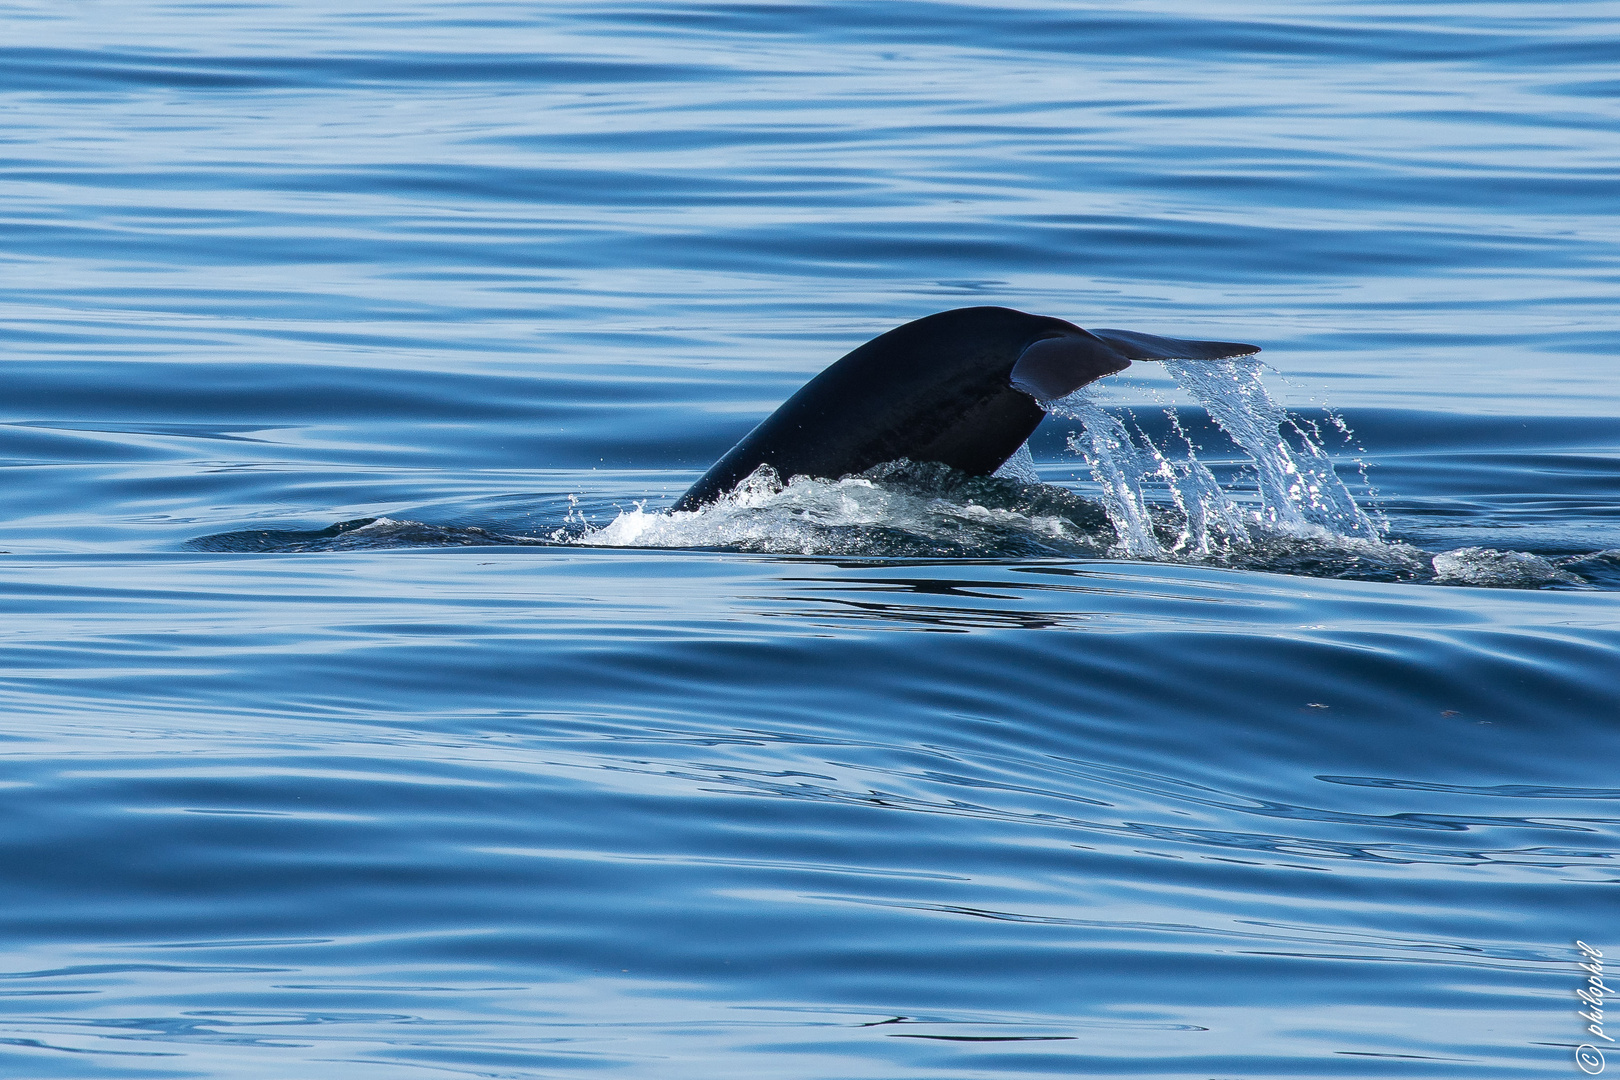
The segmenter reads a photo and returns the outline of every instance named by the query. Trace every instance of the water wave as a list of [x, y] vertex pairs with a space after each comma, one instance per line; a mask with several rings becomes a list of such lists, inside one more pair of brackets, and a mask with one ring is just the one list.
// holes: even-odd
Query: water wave
[[1331, 438], [1353, 447], [1350, 425], [1330, 411], [1314, 422], [1283, 409], [1266, 390], [1263, 364], [1252, 356], [1215, 361], [1170, 361], [1164, 367], [1202, 406], [1226, 452], [1238, 452], [1240, 463], [1220, 478], [1205, 462], [1180, 410], [1166, 407], [1152, 435], [1136, 413], [1106, 407], [1090, 385], [1044, 405], [1053, 416], [1080, 423], [1066, 445], [1090, 470], [1096, 499], [1044, 482], [1026, 443], [993, 477], [972, 477], [936, 463], [892, 462], [844, 478], [782, 477], [765, 465], [717, 502], [693, 511], [648, 510], [649, 499], [637, 501], [602, 525], [587, 518], [573, 494], [559, 519], [557, 503], [520, 521], [463, 520], [436, 524], [392, 516], [356, 519], [313, 530], [245, 530], [196, 538], [187, 546], [212, 551], [324, 551], [426, 546], [525, 544], [713, 550], [866, 558], [1127, 558], [1349, 579], [1515, 588], [1580, 588], [1614, 584], [1608, 551], [1549, 554], [1472, 544], [1434, 551], [1393, 535], [1386, 516], [1363, 506], [1339, 474], [1340, 467], [1358, 471], [1365, 491], [1366, 462], [1330, 453]]
[[1108, 506], [1060, 486], [1003, 477], [974, 477], [938, 464], [899, 461], [834, 481], [800, 476], [784, 482], [766, 467], [715, 503], [697, 510], [672, 512], [637, 502], [597, 525], [569, 500], [567, 513], [534, 513], [516, 514], [522, 523], [452, 524], [391, 517], [361, 518], [311, 530], [258, 528], [208, 535], [187, 542], [192, 550], [227, 552], [306, 552], [507, 545], [703, 550], [869, 559], [917, 558], [938, 559], [1122, 558], [1341, 579], [1518, 588], [1583, 588], [1620, 586], [1620, 549], [1553, 557], [1476, 545], [1432, 553], [1405, 541], [1342, 535], [1322, 526], [1280, 527], [1253, 515], [1246, 521], [1235, 508], [1224, 522], [1213, 522], [1197, 502], [1142, 505], [1130, 524], [1154, 545], [1150, 554], [1122, 532]]

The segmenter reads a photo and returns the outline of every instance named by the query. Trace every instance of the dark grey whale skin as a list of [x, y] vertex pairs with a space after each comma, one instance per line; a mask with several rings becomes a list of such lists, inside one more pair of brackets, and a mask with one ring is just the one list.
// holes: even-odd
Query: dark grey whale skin
[[673, 506], [674, 511], [691, 511], [718, 500], [761, 465], [770, 465], [783, 480], [799, 475], [835, 479], [899, 459], [942, 463], [972, 475], [991, 475], [1026, 441], [1046, 414], [1039, 401], [1056, 399], [1096, 379], [1127, 367], [1132, 359], [1212, 359], [1258, 353], [1258, 347], [1239, 343], [1186, 341], [1117, 330], [1088, 331], [1066, 321], [1000, 307], [972, 307], [944, 312], [910, 322], [863, 344], [822, 371], [720, 458]]

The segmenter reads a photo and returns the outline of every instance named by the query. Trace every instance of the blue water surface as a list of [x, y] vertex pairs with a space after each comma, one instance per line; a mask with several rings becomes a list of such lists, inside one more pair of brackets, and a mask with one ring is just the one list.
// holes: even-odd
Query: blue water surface
[[[273, 3], [12, 4], [0, 40], [0, 248], [5, 391], [0, 396], [0, 740], [0, 1075], [28, 1078], [766, 1077], [960, 1080], [1034, 1076], [1507, 1078], [1580, 1075], [1579, 940], [1617, 956], [1620, 779], [1620, 386], [1613, 377], [1620, 284], [1620, 14], [1611, 3], [999, 3]], [[1041, 524], [1099, 491], [1056, 417], [1031, 444], [1046, 492], [877, 489], [829, 526], [788, 498], [753, 516], [670, 525], [661, 508], [816, 370], [873, 335], [933, 311], [998, 303], [1081, 323], [1263, 345], [1270, 391], [1310, 430], [1349, 429], [1331, 448], [1344, 479], [1387, 528], [1378, 550], [1295, 538], [1240, 557], [1143, 560]], [[1096, 389], [1137, 431], [1168, 446], [1182, 432], [1241, 503], [1254, 484], [1243, 459], [1160, 367], [1141, 363]]]

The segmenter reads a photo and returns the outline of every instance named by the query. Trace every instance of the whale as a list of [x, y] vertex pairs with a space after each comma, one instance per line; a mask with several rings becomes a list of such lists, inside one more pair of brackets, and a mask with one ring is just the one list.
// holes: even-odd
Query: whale
[[1022, 447], [1047, 413], [1047, 405], [1094, 381], [1127, 368], [1133, 360], [1213, 360], [1257, 354], [1258, 346], [1243, 343], [1176, 339], [1117, 329], [1084, 329], [1066, 320], [986, 305], [945, 311], [909, 322], [857, 347], [815, 376], [711, 466], [673, 505], [672, 511], [694, 511], [721, 499], [764, 465], [784, 481], [799, 476], [839, 480], [891, 461], [938, 462], [974, 476], [990, 476]]

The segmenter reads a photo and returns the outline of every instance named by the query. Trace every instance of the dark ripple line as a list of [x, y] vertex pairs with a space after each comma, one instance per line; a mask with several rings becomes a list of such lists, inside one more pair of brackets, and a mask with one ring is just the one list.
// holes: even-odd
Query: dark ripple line
[[1314, 779], [1348, 786], [1477, 795], [1492, 797], [1548, 799], [1620, 799], [1620, 788], [1584, 788], [1513, 784], [1488, 786], [1462, 785], [1417, 781], [1349, 776], [1319, 775]]
[[78, 965], [60, 968], [21, 972], [0, 972], [0, 980], [69, 977], [92, 975], [152, 972], [192, 974], [203, 973], [278, 973], [299, 970], [295, 968], [274, 967], [173, 965], [136, 963], [124, 964]]
[[185, 1056], [179, 1052], [149, 1051], [131, 1051], [79, 1048], [56, 1045], [38, 1039], [11, 1037], [0, 1037], [0, 1045], [7, 1045], [77, 1054], [104, 1056], [135, 1056], [144, 1057]]
[[[410, 230], [386, 215], [369, 224], [388, 233], [357, 246], [353, 238], [313, 229], [221, 237], [206, 230], [128, 229], [39, 221], [8, 224], [10, 253], [54, 260], [73, 258], [170, 264], [179, 258], [197, 267], [380, 264], [483, 266], [562, 272], [616, 265], [727, 272], [781, 274], [786, 267], [807, 278], [836, 278], [925, 262], [937, 273], [1044, 271], [1082, 259], [1094, 274], [1150, 271], [1157, 280], [1202, 282], [1330, 280], [1389, 276], [1393, 268], [1432, 272], [1490, 265], [1569, 272], [1576, 269], [1610, 271], [1617, 264], [1610, 243], [1585, 235], [1529, 236], [1474, 227], [1416, 229], [1398, 223], [1359, 229], [1232, 222], [1040, 215], [967, 222], [939, 220], [924, 206], [891, 222], [855, 224], [782, 221], [724, 228], [624, 232], [601, 226], [557, 228], [518, 226], [484, 235]], [[575, 198], [581, 205], [625, 205], [616, 173], [614, 183], [570, 187], [570, 194], [513, 188], [508, 194], [514, 200]], [[339, 174], [309, 174], [307, 191], [364, 190], [367, 178], [344, 183]], [[303, 332], [273, 327], [259, 332], [294, 339], [343, 341], [350, 336], [337, 328]], [[797, 188], [786, 185], [777, 192], [712, 196], [726, 202], [787, 202]], [[371, 334], [353, 337], [349, 343], [396, 349], [418, 343], [412, 338]], [[275, 188], [279, 182], [257, 175], [251, 187]], [[434, 193], [411, 182], [400, 190]]]
[[[861, 791], [808, 783], [785, 785], [745, 774], [735, 768], [688, 763], [682, 768], [635, 767], [623, 765], [597, 766], [607, 771], [651, 774], [704, 782], [722, 781], [733, 786], [729, 793], [866, 806], [1094, 832], [1123, 839], [1147, 838], [1195, 846], [1392, 865], [1510, 865], [1560, 869], [1615, 858], [1611, 852], [1544, 848], [1451, 850], [1390, 843], [1358, 843], [1320, 838], [1159, 825], [1146, 822], [1107, 823], [1055, 813], [1014, 811], [956, 800], [931, 800], [872, 789]], [[1516, 823], [1531, 827], [1585, 829], [1526, 821]], [[1366, 824], [1387, 825], [1388, 819], [1372, 818]], [[1515, 823], [1513, 819], [1504, 819], [1500, 824]], [[1436, 826], [1407, 824], [1419, 828]]]
[[[609, 84], [696, 81], [724, 78], [732, 69], [709, 65], [530, 57], [505, 54], [416, 53], [330, 57], [200, 55], [180, 53], [146, 53], [31, 47], [0, 48], [0, 92], [85, 91], [124, 87], [251, 91], [434, 83]], [[771, 77], [776, 71], [749, 71], [750, 78]]]
[[756, 5], [676, 9], [668, 7], [604, 13], [597, 18], [661, 29], [677, 26], [769, 37], [812, 35], [862, 44], [930, 45], [1027, 53], [1200, 60], [1215, 57], [1292, 57], [1303, 61], [1327, 58], [1368, 61], [1487, 61], [1500, 68], [1611, 64], [1620, 47], [1613, 38], [1587, 37], [1572, 39], [1549, 35], [1538, 40], [1523, 22], [1479, 20], [1471, 31], [1437, 29], [1411, 18], [1356, 22], [1344, 19], [1316, 23], [1208, 18], [1147, 14], [1138, 17], [1019, 11], [1008, 7], [917, 3], [908, 6], [907, 19], [896, 19], [891, 5], [882, 1], [831, 5]]
[[[928, 911], [1017, 924], [1204, 937], [1244, 943], [1278, 942], [1318, 948], [1360, 948], [1373, 953], [1314, 953], [1254, 948], [1242, 950], [1250, 955], [1267, 955], [1469, 967], [1500, 971], [1520, 970], [1526, 964], [1562, 965], [1569, 962], [1566, 956], [1526, 956], [1523, 951], [1470, 944], [1389, 938], [1348, 938], [1339, 927], [1313, 933], [1306, 927], [1284, 927], [1302, 932], [1292, 935], [1233, 930], [1188, 923], [1165, 923], [1083, 919], [1066, 916], [1028, 914], [948, 903], [820, 893], [810, 899], [889, 909]], [[1267, 927], [1276, 925], [1257, 921], [1251, 925]]]

